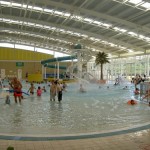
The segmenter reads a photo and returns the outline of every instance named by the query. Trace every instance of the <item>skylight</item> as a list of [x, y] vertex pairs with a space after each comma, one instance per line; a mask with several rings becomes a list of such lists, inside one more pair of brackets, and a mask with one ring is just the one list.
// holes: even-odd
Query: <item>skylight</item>
[[62, 16], [64, 13], [56, 10], [54, 13]]
[[52, 49], [48, 49], [37, 47], [32, 46], [24, 45], [22, 41], [22, 44], [18, 44], [4, 43], [0, 43], [0, 47], [5, 47], [14, 48], [26, 50], [33, 51], [35, 50], [37, 52], [41, 52], [42, 53], [54, 55], [54, 57], [56, 57], [69, 56], [69, 55], [59, 52], [52, 51], [55, 49], [52, 47], [50, 48]]
[[[74, 19], [79, 20], [80, 21], [84, 19], [83, 17], [75, 15], [72, 15], [71, 18]], [[70, 13], [70, 15], [71, 15], [71, 14]]]
[[128, 30], [117, 27], [114, 27], [114, 30], [119, 31], [125, 33], [123, 32], [128, 32], [126, 31]]
[[123, 4], [125, 4], [132, 7], [145, 11], [146, 11], [150, 10], [150, 2], [149, 2], [142, 0], [112, 0]]
[[21, 4], [17, 3], [12, 3], [12, 6], [21, 7]]
[[33, 9], [38, 11], [42, 11], [43, 9], [39, 7], [33, 7]]
[[128, 52], [135, 52], [131, 49], [128, 49]]
[[44, 9], [43, 11], [48, 13], [52, 13], [54, 11], [50, 9]]
[[15, 44], [15, 48], [27, 50], [34, 51], [34, 47], [33, 46], [29, 46], [25, 45]]
[[64, 16], [67, 17], [71, 16], [71, 14], [69, 13], [64, 13]]
[[4, 1], [0, 1], [0, 4], [5, 5], [10, 5], [10, 2]]
[[23, 9], [24, 8], [27, 8], [27, 5], [26, 4], [22, 4]]
[[90, 23], [94, 21], [95, 20], [93, 20], [89, 18], [84, 18], [84, 22], [85, 21]]
[[128, 2], [132, 3], [136, 5], [142, 2], [142, 0], [129, 0]]
[[150, 10], [150, 3], [146, 2], [146, 3], [141, 4], [141, 6], [147, 9], [148, 10]]
[[54, 51], [50, 50], [49, 50], [42, 48], [35, 47], [35, 51], [48, 54], [54, 55]]
[[8, 43], [0, 43], [0, 47], [7, 47], [14, 48], [14, 44]]
[[94, 20], [96, 21], [93, 21], [93, 24], [99, 25], [103, 22], [98, 21]]

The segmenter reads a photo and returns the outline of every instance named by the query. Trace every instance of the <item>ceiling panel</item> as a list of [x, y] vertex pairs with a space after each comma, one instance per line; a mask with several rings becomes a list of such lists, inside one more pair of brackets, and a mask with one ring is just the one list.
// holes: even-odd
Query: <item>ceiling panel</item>
[[[80, 42], [84, 48], [91, 50], [93, 55], [99, 51], [103, 51], [119, 57], [123, 54], [129, 54], [129, 49], [135, 51], [133, 52], [139, 51], [143, 52], [150, 49], [150, 10], [145, 11], [145, 10], [138, 7], [134, 7], [120, 1], [108, 0], [68, 0], [22, 0], [24, 1], [16, 0], [11, 1], [7, 0], [0, 0], [0, 34], [4, 34], [6, 39], [11, 41], [18, 42], [18, 37], [21, 37], [19, 41], [20, 43], [22, 40], [22, 43], [26, 41], [32, 45], [37, 44], [45, 45], [47, 41], [49, 46], [62, 46], [62, 50], [65, 47], [69, 48], [68, 54], [71, 54], [72, 50], [71, 43], [75, 44]], [[61, 51], [61, 48], [58, 48], [58, 51]]]

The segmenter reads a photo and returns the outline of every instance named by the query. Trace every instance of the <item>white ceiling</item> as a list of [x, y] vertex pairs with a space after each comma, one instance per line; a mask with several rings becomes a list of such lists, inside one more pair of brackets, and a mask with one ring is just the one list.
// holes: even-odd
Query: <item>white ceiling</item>
[[142, 1], [143, 0], [4, 0], [0, 0], [0, 42], [21, 43], [40, 47], [49, 48], [61, 52], [68, 54], [72, 54], [73, 45], [80, 43], [84, 49], [90, 49], [93, 55], [99, 51], [103, 51], [112, 55], [113, 56], [121, 57], [127, 55], [132, 55], [145, 54], [149, 52], [150, 48], [150, 1], [146, 0]]

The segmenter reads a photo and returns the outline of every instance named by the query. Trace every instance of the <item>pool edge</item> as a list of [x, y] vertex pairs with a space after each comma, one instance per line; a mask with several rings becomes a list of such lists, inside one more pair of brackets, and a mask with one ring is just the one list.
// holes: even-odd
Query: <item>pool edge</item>
[[94, 133], [75, 135], [55, 136], [49, 136], [41, 137], [43, 136], [39, 137], [29, 136], [11, 135], [0, 135], [0, 140], [12, 140], [29, 141], [45, 141], [62, 140], [76, 140], [81, 139], [96, 138], [112, 136], [124, 134], [136, 132], [144, 130], [150, 129], [150, 124], [146, 124], [148, 125], [145, 125], [137, 127], [127, 129], [116, 131], [107, 132], [103, 133]]

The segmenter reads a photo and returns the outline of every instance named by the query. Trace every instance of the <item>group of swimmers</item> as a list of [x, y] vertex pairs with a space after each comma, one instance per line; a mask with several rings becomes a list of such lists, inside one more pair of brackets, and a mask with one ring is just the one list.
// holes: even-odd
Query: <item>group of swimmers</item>
[[[36, 90], [37, 96], [41, 96], [43, 91], [46, 92], [46, 89], [44, 85], [42, 89], [39, 85], [37, 89], [37, 91], [36, 88], [32, 82], [31, 85], [27, 92], [28, 93], [22, 92], [22, 85], [20, 81], [15, 77], [14, 77], [12, 81], [9, 84], [11, 89], [7, 91], [12, 92], [13, 92], [15, 103], [18, 103], [17, 99], [18, 99], [20, 104], [21, 104], [21, 99], [22, 101], [23, 97], [22, 93], [24, 93], [28, 95], [31, 94], [29, 95], [34, 95], [35, 92], [34, 91]], [[66, 91], [66, 88], [67, 86], [65, 82], [62, 83], [58, 81], [60, 80], [52, 80], [50, 86], [49, 84], [50, 88], [50, 101], [55, 101], [56, 97], [57, 96], [59, 103], [62, 99], [62, 91]], [[81, 83], [80, 86], [79, 92], [83, 93], [87, 91], [83, 88], [82, 84]], [[5, 103], [7, 104], [10, 104], [10, 99], [8, 94], [6, 97]]]
[[[39, 85], [37, 91], [37, 96], [41, 96], [42, 95], [42, 91], [46, 92], [46, 89], [44, 85], [42, 89]], [[27, 93], [31, 92], [29, 93], [32, 95], [34, 95], [34, 90], [36, 89], [33, 83], [31, 83], [31, 85]]]
[[62, 99], [62, 91], [66, 91], [66, 86], [67, 86], [65, 82], [61, 83], [60, 84], [59, 80], [54, 80], [51, 82], [50, 89], [50, 101], [55, 101], [56, 94], [57, 95], [59, 103]]
[[[56, 97], [56, 94], [59, 102], [62, 100], [62, 91], [66, 91], [66, 86], [68, 86], [64, 83], [66, 82], [60, 83], [59, 80], [54, 80], [51, 82], [50, 89], [50, 101], [55, 101]], [[20, 105], [21, 103], [22, 98], [23, 100], [22, 92], [23, 94], [22, 89], [22, 85], [20, 81], [15, 77], [14, 77], [12, 81], [9, 83], [11, 88], [12, 88], [13, 94], [14, 92], [14, 99], [16, 104], [17, 102], [17, 97], [19, 100]], [[42, 89], [39, 85], [36, 92], [37, 94], [37, 96], [41, 96], [43, 91], [46, 92], [46, 89], [44, 85]], [[31, 83], [31, 85], [27, 93], [26, 93], [27, 95], [30, 91], [30, 95], [34, 95], [34, 90], [36, 89], [33, 83]], [[86, 92], [85, 87], [84, 89], [82, 84], [80, 84], [79, 92], [83, 93]], [[147, 94], [143, 97], [143, 99], [146, 98], [150, 97], [150, 90], [148, 92], [147, 90]], [[9, 94], [8, 96], [7, 94], [6, 99], [6, 104], [10, 104]], [[137, 96], [140, 92], [139, 88], [136, 88], [134, 92]], [[135, 104], [137, 104], [132, 101], [128, 102], [132, 105]], [[127, 89], [127, 86], [126, 86], [122, 89]], [[109, 88], [108, 86], [107, 88]]]
[[[39, 96], [40, 97], [44, 91], [45, 93], [46, 91], [46, 89], [44, 85], [42, 89], [39, 85], [37, 89], [37, 91], [36, 88], [32, 82], [31, 85], [28, 91], [26, 92], [28, 93], [22, 92], [22, 85], [20, 81], [19, 81], [15, 76], [12, 81], [9, 83], [11, 90], [7, 90], [10, 92], [12, 91], [14, 94], [14, 99], [16, 104], [17, 102], [17, 98], [19, 99], [19, 103], [21, 104], [21, 100], [23, 99], [22, 93], [24, 93], [28, 95], [31, 94], [29, 95], [34, 95], [34, 93], [35, 89], [38, 97]], [[66, 91], [66, 86], [67, 86], [65, 82], [61, 83], [60, 84], [59, 80], [53, 80], [52, 82], [51, 80], [50, 91], [50, 101], [55, 101], [56, 94], [58, 97], [58, 98], [59, 103], [62, 99], [62, 91]], [[8, 94], [6, 97], [6, 104], [10, 104], [10, 99]]]

